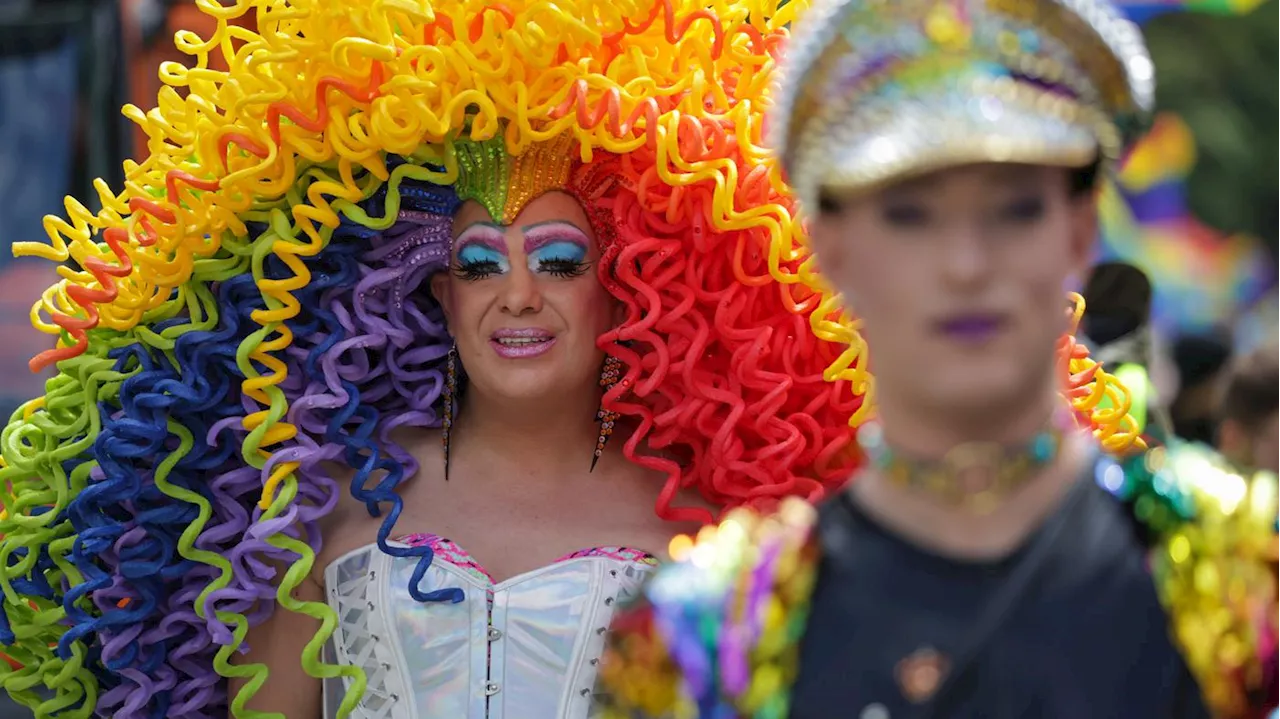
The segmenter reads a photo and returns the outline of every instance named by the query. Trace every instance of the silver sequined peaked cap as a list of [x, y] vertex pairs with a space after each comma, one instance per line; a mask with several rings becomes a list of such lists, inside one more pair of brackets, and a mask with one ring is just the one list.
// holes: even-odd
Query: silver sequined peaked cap
[[985, 162], [1012, 162], [1081, 168], [1099, 159], [1112, 162], [1145, 127], [1155, 92], [1153, 66], [1138, 28], [1104, 0], [817, 0], [800, 18], [785, 56], [775, 98], [770, 139], [803, 206], [813, 208], [822, 189], [841, 197], [858, 194], [894, 181], [960, 165]]

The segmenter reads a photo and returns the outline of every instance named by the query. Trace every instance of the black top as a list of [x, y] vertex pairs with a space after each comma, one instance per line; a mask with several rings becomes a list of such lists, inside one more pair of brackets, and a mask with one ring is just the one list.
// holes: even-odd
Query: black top
[[[802, 641], [800, 670], [793, 694], [791, 719], [899, 719], [925, 717], [1076, 719], [1187, 719], [1208, 717], [1192, 675], [1171, 642], [1169, 625], [1146, 565], [1146, 551], [1124, 506], [1089, 478], [1084, 476], [1040, 529], [1015, 554], [994, 563], [952, 561], [911, 545], [868, 517], [846, 493], [822, 506], [819, 524], [823, 551], [807, 634]], [[923, 648], [931, 648], [952, 664], [955, 685], [938, 690], [936, 706], [908, 701], [900, 687], [897, 668]], [[1026, 586], [966, 663], [961, 658], [983, 614], [1006, 598], [1010, 584]]]

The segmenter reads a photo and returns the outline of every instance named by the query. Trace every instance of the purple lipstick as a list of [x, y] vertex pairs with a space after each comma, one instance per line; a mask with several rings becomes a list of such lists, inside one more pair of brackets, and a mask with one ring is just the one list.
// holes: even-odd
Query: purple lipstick
[[1003, 315], [992, 313], [967, 313], [952, 316], [938, 322], [937, 327], [938, 331], [952, 341], [973, 345], [986, 343], [994, 339], [1004, 328], [1006, 324], [1006, 319]]

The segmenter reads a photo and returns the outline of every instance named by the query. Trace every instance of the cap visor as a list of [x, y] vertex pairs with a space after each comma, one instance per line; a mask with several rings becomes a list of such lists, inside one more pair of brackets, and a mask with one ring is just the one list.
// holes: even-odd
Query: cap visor
[[965, 165], [997, 163], [1082, 167], [1097, 161], [1100, 147], [1091, 127], [1001, 102], [993, 98], [968, 97], [963, 113], [922, 103], [910, 112], [894, 112], [878, 130], [859, 129], [845, 134], [854, 140], [846, 145], [838, 142], [818, 160], [826, 165], [821, 172], [811, 175], [819, 186], [812, 188], [845, 197], [867, 193], [902, 181]]

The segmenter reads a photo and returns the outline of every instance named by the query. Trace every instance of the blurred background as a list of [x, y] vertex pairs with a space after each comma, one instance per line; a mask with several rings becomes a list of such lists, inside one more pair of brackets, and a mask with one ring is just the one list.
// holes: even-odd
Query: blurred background
[[[1129, 157], [1115, 186], [1104, 193], [1099, 261], [1117, 261], [1140, 268], [1151, 281], [1150, 375], [1159, 402], [1170, 409], [1177, 434], [1212, 442], [1217, 430], [1219, 388], [1233, 359], [1275, 340], [1277, 329], [1277, 209], [1280, 151], [1277, 147], [1278, 29], [1277, 1], [1223, 0], [1123, 0], [1132, 16], [1143, 23], [1157, 68], [1159, 117], [1150, 135]], [[41, 217], [62, 212], [63, 197], [70, 194], [98, 210], [92, 180], [101, 176], [117, 191], [123, 183], [122, 160], [145, 155], [146, 138], [119, 113], [126, 101], [151, 110], [160, 86], [157, 70], [161, 62], [187, 60], [173, 48], [172, 35], [182, 28], [206, 35], [209, 24], [191, 0], [0, 0], [0, 269], [0, 412], [6, 418], [24, 402], [42, 394], [46, 377], [28, 372], [27, 359], [52, 345], [52, 338], [30, 328], [30, 307], [56, 278], [53, 265], [40, 259], [13, 259], [9, 246], [16, 241], [46, 242]], [[29, 716], [12, 707], [0, 706], [0, 719]]]

